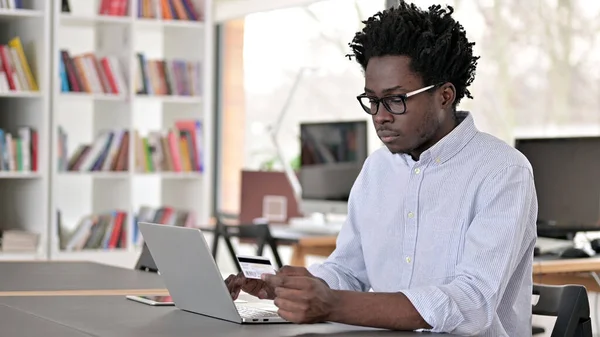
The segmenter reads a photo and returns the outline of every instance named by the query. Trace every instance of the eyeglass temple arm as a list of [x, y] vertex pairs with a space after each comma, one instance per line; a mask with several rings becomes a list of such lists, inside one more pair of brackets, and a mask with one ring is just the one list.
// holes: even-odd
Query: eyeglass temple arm
[[420, 93], [428, 90], [434, 87], [435, 87], [435, 85], [432, 85], [425, 87], [408, 93], [405, 95], [407, 98]]

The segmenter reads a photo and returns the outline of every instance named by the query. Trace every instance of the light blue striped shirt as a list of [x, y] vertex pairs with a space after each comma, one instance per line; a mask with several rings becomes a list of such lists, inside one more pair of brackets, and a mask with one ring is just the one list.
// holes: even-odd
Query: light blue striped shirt
[[471, 114], [461, 111], [459, 125], [449, 134], [421, 155], [417, 163], [407, 155], [393, 154], [386, 148], [378, 149], [367, 159], [350, 195], [347, 220], [338, 236], [336, 249], [324, 263], [308, 268], [314, 275], [323, 279], [333, 289], [384, 292], [403, 292], [434, 331], [463, 335], [520, 337], [531, 335], [532, 265], [536, 234], [537, 200], [531, 167], [527, 159], [518, 151], [497, 138], [477, 130]]

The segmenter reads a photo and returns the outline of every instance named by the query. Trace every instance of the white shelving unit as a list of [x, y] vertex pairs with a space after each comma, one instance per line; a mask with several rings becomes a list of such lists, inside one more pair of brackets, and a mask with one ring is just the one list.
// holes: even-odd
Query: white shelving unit
[[[100, 0], [70, 0], [71, 13], [61, 13], [61, 0], [23, 0], [25, 9], [0, 9], [0, 44], [6, 44], [11, 38], [19, 36], [23, 44], [24, 52], [39, 88], [36, 92], [0, 92], [0, 128], [11, 131], [20, 126], [33, 126], [38, 134], [38, 168], [36, 172], [0, 172], [0, 229], [21, 229], [40, 234], [39, 250], [29, 253], [0, 253], [0, 260], [87, 260], [129, 267], [137, 260], [139, 250], [132, 242], [133, 219], [141, 204], [156, 207], [165, 206], [193, 210], [198, 224], [208, 222], [212, 206], [213, 124], [215, 24], [255, 12], [308, 4], [319, 0], [192, 0], [204, 15], [203, 22], [136, 18], [138, 1], [129, 0], [128, 15], [121, 17], [98, 15]], [[100, 130], [120, 128], [132, 132], [136, 130], [142, 135], [151, 130], [165, 129], [173, 126], [174, 121], [189, 118], [202, 120], [202, 155], [204, 171], [179, 173], [172, 172], [144, 173], [135, 171], [134, 142], [129, 142], [128, 170], [121, 172], [66, 172], [58, 170], [58, 127], [62, 126], [68, 135], [69, 158], [80, 143], [91, 143]], [[74, 55], [93, 51], [97, 56], [114, 55], [119, 57], [127, 82], [127, 93], [119, 95], [61, 92], [59, 52], [62, 48]], [[149, 58], [180, 58], [190, 61], [201, 61], [202, 95], [194, 97], [137, 95], [135, 91], [137, 52], [142, 52]], [[60, 251], [58, 237], [57, 209], [61, 211], [61, 221], [66, 229], [74, 228], [82, 217], [90, 214], [119, 209], [128, 212], [126, 247], [110, 250]]]
[[[53, 30], [52, 95], [53, 99], [52, 138], [50, 237], [50, 260], [86, 260], [128, 267], [132, 267], [139, 255], [139, 248], [133, 244], [134, 220], [140, 206], [160, 207], [165, 206], [193, 211], [198, 225], [209, 222], [212, 198], [212, 119], [214, 32], [212, 20], [212, 0], [193, 0], [197, 10], [205, 13], [203, 22], [147, 19], [137, 19], [137, 1], [129, 0], [129, 15], [122, 17], [97, 16], [100, 0], [70, 0], [71, 14], [61, 13], [61, 1], [56, 0], [53, 7], [54, 25]], [[151, 131], [166, 130], [175, 126], [175, 120], [196, 119], [202, 122], [202, 149], [203, 172], [135, 172], [135, 143], [132, 136], [137, 132], [143, 137]], [[71, 56], [91, 52], [98, 56], [118, 56], [127, 82], [127, 92], [123, 95], [116, 95], [61, 92], [59, 53], [62, 48], [68, 50]], [[79, 144], [92, 142], [101, 131], [108, 129], [128, 130], [130, 135], [127, 172], [74, 172], [58, 170], [59, 126], [68, 134], [69, 159]], [[201, 62], [202, 96], [157, 96], [136, 94], [137, 53], [142, 53], [149, 59], [178, 59]], [[59, 248], [57, 210], [59, 211], [64, 229], [73, 230], [83, 216], [117, 210], [127, 211], [126, 246], [110, 250], [92, 250], [64, 251]]]
[[50, 141], [50, 83], [49, 79], [50, 65], [50, 50], [51, 8], [49, 3], [44, 0], [23, 1], [25, 9], [0, 9], [0, 45], [7, 45], [12, 38], [19, 37], [23, 48], [24, 54], [38, 88], [38, 91], [12, 91], [0, 93], [0, 128], [14, 136], [18, 136], [18, 129], [23, 126], [33, 127], [37, 133], [37, 171], [0, 171], [0, 230], [14, 229], [27, 231], [39, 235], [38, 250], [29, 252], [4, 252], [0, 250], [0, 260], [29, 260], [46, 259], [48, 255], [47, 235], [49, 206], [48, 193], [49, 186], [48, 151], [45, 145]]

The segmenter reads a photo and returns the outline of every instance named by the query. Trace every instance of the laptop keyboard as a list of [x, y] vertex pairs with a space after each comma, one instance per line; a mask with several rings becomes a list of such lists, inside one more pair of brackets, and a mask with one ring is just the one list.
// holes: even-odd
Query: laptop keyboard
[[275, 312], [260, 309], [246, 306], [242, 305], [236, 305], [238, 311], [241, 317], [246, 318], [260, 318], [279, 317], [279, 315]]

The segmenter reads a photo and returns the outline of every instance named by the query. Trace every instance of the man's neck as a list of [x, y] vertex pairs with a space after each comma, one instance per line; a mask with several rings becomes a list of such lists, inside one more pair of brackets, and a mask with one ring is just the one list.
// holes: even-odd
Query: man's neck
[[456, 114], [452, 114], [452, 118], [448, 119], [446, 123], [441, 126], [430, 140], [425, 143], [420, 147], [416, 149], [410, 153], [411, 158], [415, 161], [419, 161], [421, 154], [425, 151], [430, 148], [446, 136], [453, 130], [458, 126], [459, 122]]

